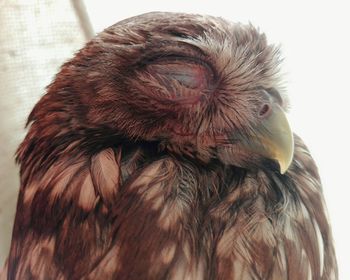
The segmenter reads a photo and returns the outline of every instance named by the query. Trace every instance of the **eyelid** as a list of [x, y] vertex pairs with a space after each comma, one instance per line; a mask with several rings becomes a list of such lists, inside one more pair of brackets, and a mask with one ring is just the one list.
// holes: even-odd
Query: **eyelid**
[[156, 60], [146, 66], [151, 73], [159, 74], [175, 80], [184, 86], [193, 89], [203, 89], [207, 87], [211, 84], [214, 79], [214, 74], [210, 66], [208, 66], [205, 62], [199, 61], [193, 58], [188, 58], [176, 56], [166, 56]]

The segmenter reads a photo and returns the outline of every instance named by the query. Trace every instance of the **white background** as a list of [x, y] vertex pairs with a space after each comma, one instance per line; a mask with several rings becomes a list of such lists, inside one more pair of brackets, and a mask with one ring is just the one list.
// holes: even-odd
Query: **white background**
[[324, 187], [324, 191], [331, 219], [336, 246], [341, 280], [350, 279], [350, 232], [349, 228], [350, 204], [349, 160], [350, 156], [350, 124], [349, 90], [350, 74], [350, 9], [346, 1], [229, 1], [122, 1], [106, 1], [86, 0], [86, 5], [93, 27], [97, 32], [122, 19], [142, 13], [152, 11], [170, 11], [209, 14], [223, 17], [232, 21], [251, 22], [265, 32], [271, 42], [281, 44], [282, 52], [285, 58], [284, 71], [286, 75], [286, 83], [291, 102], [291, 107], [289, 118], [294, 131], [300, 135], [309, 147], [319, 167]]

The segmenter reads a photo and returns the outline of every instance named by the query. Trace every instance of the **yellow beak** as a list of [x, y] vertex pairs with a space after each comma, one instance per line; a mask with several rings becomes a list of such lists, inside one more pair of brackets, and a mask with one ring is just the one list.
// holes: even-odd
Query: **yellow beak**
[[270, 115], [261, 121], [257, 129], [257, 133], [248, 141], [243, 145], [248, 149], [264, 157], [277, 161], [279, 165], [281, 174], [284, 174], [287, 170], [292, 162], [294, 150], [294, 144], [293, 135], [284, 111], [278, 104], [274, 104]]

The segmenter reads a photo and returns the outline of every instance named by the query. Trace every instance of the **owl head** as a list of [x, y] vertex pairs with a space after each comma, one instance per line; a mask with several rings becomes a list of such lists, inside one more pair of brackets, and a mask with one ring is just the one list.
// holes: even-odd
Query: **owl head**
[[252, 26], [232, 23], [217, 17], [172, 13], [148, 13], [119, 22], [103, 31], [76, 54], [74, 58], [63, 66], [55, 81], [50, 85], [48, 93], [34, 110], [29, 120], [39, 122], [51, 115], [61, 116], [62, 130], [69, 126], [69, 130], [84, 134], [96, 144], [102, 139], [112, 139], [116, 135], [128, 141], [140, 141], [156, 143], [161, 150], [177, 156], [182, 156], [206, 162], [216, 160], [241, 167], [254, 169], [268, 163], [275, 163], [282, 174], [288, 168], [293, 156], [293, 137], [285, 115], [286, 99], [282, 92], [281, 79], [279, 73], [280, 58], [278, 49], [268, 43], [264, 35]]

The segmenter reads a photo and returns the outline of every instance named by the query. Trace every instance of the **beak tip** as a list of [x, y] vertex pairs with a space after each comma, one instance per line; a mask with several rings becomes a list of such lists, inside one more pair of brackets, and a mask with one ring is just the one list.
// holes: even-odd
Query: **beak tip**
[[280, 172], [282, 175], [286, 173], [290, 166], [292, 162], [293, 158], [293, 151], [288, 158], [287, 160], [277, 160], [280, 168]]
[[280, 172], [282, 175], [286, 173], [285, 172], [288, 170], [288, 166], [286, 169], [286, 166], [284, 166], [280, 165]]

